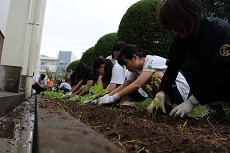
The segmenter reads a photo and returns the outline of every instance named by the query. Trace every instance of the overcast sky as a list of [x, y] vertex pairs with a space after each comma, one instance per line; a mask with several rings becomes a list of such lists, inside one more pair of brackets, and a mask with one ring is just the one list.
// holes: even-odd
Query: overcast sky
[[130, 6], [139, 1], [140, 0], [47, 0], [46, 11], [43, 30], [41, 48], [40, 53], [52, 57], [57, 57], [58, 51], [72, 51], [77, 58], [80, 59], [82, 55], [82, 52], [95, 45], [99, 38], [100, 38], [106, 34], [113, 32], [117, 32], [120, 21], [127, 10]]

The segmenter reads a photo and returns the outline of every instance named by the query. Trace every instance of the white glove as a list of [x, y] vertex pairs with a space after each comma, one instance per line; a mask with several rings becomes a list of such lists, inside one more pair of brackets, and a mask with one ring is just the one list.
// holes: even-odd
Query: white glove
[[95, 96], [94, 95], [91, 97], [87, 97], [84, 101], [84, 103], [88, 103], [92, 101], [93, 99], [94, 101]]
[[93, 104], [97, 104], [97, 100], [95, 99], [96, 100], [92, 100], [91, 103]]
[[75, 101], [79, 99], [81, 97], [78, 95], [72, 95], [74, 96], [70, 97], [70, 101], [71, 100]]
[[164, 103], [165, 105], [165, 94], [161, 92], [158, 92], [153, 100], [150, 105], [146, 108], [148, 113], [153, 113], [153, 109], [157, 108], [156, 107], [156, 103], [160, 103], [161, 106], [159, 107], [161, 108], [163, 113], [166, 113], [165, 107]]
[[87, 97], [84, 101], [84, 103], [88, 103], [92, 101]]
[[188, 115], [195, 107], [199, 105], [199, 103], [193, 95], [189, 97], [189, 98], [179, 105], [172, 110], [169, 115], [172, 116], [176, 117], [175, 118], [179, 116], [182, 118]]
[[70, 96], [74, 93], [70, 92], [69, 91], [68, 96]]
[[98, 104], [107, 104], [112, 103], [119, 99], [119, 96], [117, 92], [116, 94], [115, 94], [111, 96], [110, 96], [107, 94], [104, 96], [100, 98], [99, 97]]
[[109, 97], [109, 94], [105, 94], [104, 96], [97, 99], [98, 104], [100, 104], [100, 100], [101, 102], [107, 97]]

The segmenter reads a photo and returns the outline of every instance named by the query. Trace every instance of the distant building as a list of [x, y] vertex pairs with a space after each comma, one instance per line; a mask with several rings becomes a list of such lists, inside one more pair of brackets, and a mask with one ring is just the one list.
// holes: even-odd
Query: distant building
[[[32, 77], [35, 71], [37, 74], [38, 63], [40, 55], [40, 51], [43, 25], [44, 25], [44, 20], [47, 0], [27, 0], [23, 1], [13, 0], [0, 0], [0, 90], [10, 92], [16, 92], [14, 93], [25, 92], [25, 98], [31, 97]], [[6, 108], [8, 109], [8, 104]]]
[[51, 75], [55, 76], [57, 80], [58, 78], [59, 77], [64, 77], [66, 72], [66, 68], [68, 67], [70, 63], [78, 59], [76, 57], [72, 52], [73, 51], [59, 51], [58, 58], [49, 57], [45, 55], [40, 55], [38, 70], [38, 74], [42, 74], [40, 73], [46, 74], [47, 70], [48, 70], [53, 74]]
[[40, 56], [38, 69], [38, 74], [46, 74], [47, 70], [47, 69], [51, 72], [55, 74], [56, 73], [58, 60], [57, 58], [49, 57], [41, 54]]
[[64, 77], [66, 70], [66, 69], [70, 63], [78, 59], [77, 58], [72, 52], [73, 51], [59, 51], [58, 59], [57, 68], [56, 75], [57, 79], [59, 77]]

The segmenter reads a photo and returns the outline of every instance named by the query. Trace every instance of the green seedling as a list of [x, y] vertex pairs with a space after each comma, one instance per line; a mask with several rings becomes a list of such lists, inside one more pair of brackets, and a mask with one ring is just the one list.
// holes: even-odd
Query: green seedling
[[154, 99], [155, 109], [156, 107], [155, 111], [154, 115], [155, 115], [158, 109], [161, 108], [162, 110], [163, 107], [160, 102], [162, 101], [160, 100], [162, 100], [160, 96], [159, 95], [155, 98], [157, 99]]
[[[163, 107], [160, 102], [161, 102], [161, 97], [159, 96], [154, 99], [154, 95], [153, 97], [152, 93], [153, 89], [152, 86], [156, 86], [154, 87], [159, 88], [159, 85], [157, 81], [158, 79], [158, 75], [155, 73], [154, 72], [151, 76], [151, 80], [150, 84], [148, 84], [147, 83], [146, 88], [149, 92], [151, 98], [155, 100], [154, 101], [155, 109], [156, 107], [155, 111], [154, 116], [159, 108], [163, 108]], [[154, 68], [150, 67], [152, 66], [148, 66], [148, 67], [150, 70]]]
[[90, 87], [89, 91], [88, 88], [86, 85], [82, 87], [83, 91], [89, 92], [85, 95], [84, 96], [80, 96], [79, 103], [80, 105], [84, 105], [86, 100], [92, 101], [93, 99], [93, 95], [102, 95], [102, 96], [106, 94], [107, 93], [109, 92], [105, 89], [104, 90], [102, 84], [95, 84], [94, 86]]

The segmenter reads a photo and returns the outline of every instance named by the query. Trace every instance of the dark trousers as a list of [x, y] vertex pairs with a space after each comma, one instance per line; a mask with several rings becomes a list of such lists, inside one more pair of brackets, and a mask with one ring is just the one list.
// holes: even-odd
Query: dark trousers
[[[191, 94], [201, 93], [201, 95], [209, 95], [205, 97], [204, 96], [203, 100], [199, 101], [201, 104], [205, 104], [210, 103], [216, 101], [230, 102], [229, 90], [228, 90], [230, 83], [229, 79], [230, 75], [229, 73], [227, 76], [223, 76], [219, 75], [221, 74], [222, 71], [226, 71], [226, 68], [221, 67], [223, 66], [218, 66], [218, 70], [220, 74], [213, 74], [213, 68], [214, 66], [207, 62], [193, 59], [188, 59], [184, 64], [182, 68], [183, 74], [185, 77], [189, 85], [191, 90]], [[206, 84], [207, 80], [211, 78], [211, 76], [216, 76], [215, 79], [220, 80], [223, 82], [222, 79], [226, 83], [218, 84], [214, 83]], [[205, 88], [202, 87], [205, 86]]]
[[47, 89], [40, 87], [36, 82], [33, 86], [32, 84], [32, 88], [36, 91], [36, 94], [41, 94], [39, 93], [46, 90]]
[[172, 86], [167, 92], [167, 93], [172, 104], [179, 104], [183, 102], [184, 102], [184, 101], [177, 87], [176, 82], [174, 82]]
[[63, 87], [58, 90], [60, 90], [64, 91], [64, 93], [71, 91], [70, 90], [64, 87]]

